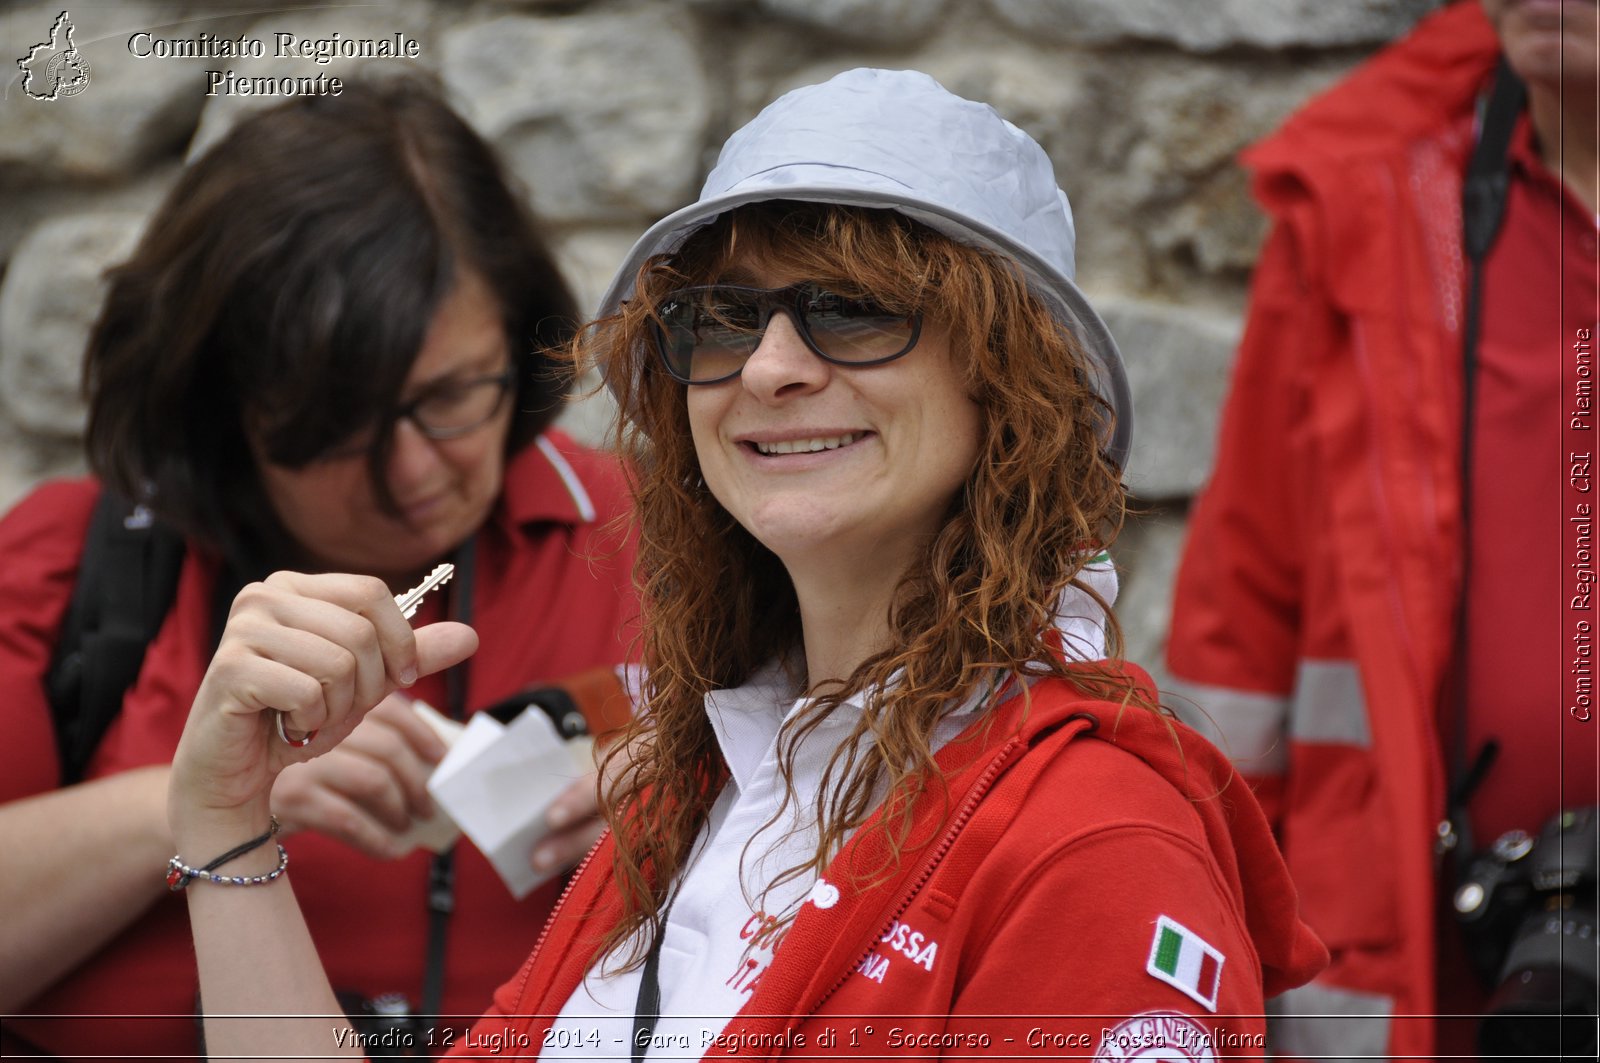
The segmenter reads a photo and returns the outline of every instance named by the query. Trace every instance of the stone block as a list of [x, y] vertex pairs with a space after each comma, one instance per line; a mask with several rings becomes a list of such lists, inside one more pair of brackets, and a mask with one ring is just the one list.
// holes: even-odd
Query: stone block
[[1176, 202], [1147, 212], [1148, 221], [1141, 231], [1141, 239], [1154, 264], [1152, 272], [1166, 290], [1183, 291], [1184, 270], [1195, 268], [1205, 274], [1231, 273], [1240, 278], [1253, 266], [1266, 231], [1266, 219], [1256, 208], [1248, 192], [1248, 179], [1242, 170], [1231, 167], [1195, 183], [1189, 194]]
[[[138, 31], [173, 32], [171, 8], [141, 3], [75, 6], [69, 15], [70, 38], [63, 27], [52, 47], [52, 31], [63, 12], [60, 3], [11, 5], [0, 16], [0, 41], [6, 42], [7, 90], [0, 99], [0, 169], [31, 180], [100, 182], [132, 176], [157, 159], [180, 151], [193, 129], [203, 103], [203, 59], [141, 58], [130, 52], [129, 38]], [[81, 70], [85, 79], [80, 90], [68, 95], [58, 78], [70, 66]], [[14, 64], [38, 44], [26, 83]], [[35, 99], [55, 85], [55, 99]]]
[[710, 92], [701, 55], [686, 20], [657, 5], [632, 11], [549, 17], [509, 15], [450, 30], [443, 35], [442, 62], [445, 80], [455, 99], [481, 131], [497, 143], [530, 189], [535, 211], [551, 221], [619, 221], [664, 214], [691, 199], [701, 177], [701, 157], [710, 116]]
[[[328, 10], [283, 10], [249, 26], [245, 36], [264, 42], [266, 56], [211, 61], [208, 67], [233, 72], [239, 79], [336, 77], [346, 82], [364, 78], [413, 75], [431, 77], [441, 58], [433, 36], [434, 7], [420, 0]], [[209, 97], [187, 154], [191, 159], [203, 153], [245, 117], [295, 97], [283, 94], [219, 94]], [[397, 33], [419, 42], [419, 58], [359, 57], [328, 56], [326, 61], [306, 55], [277, 56], [277, 33], [293, 34], [296, 48], [306, 51], [306, 43], [333, 39], [335, 34], [345, 40], [392, 41]], [[307, 145], [306, 166], [315, 166], [315, 145]]]
[[1107, 72], [1125, 87], [1110, 101], [1125, 122], [1130, 143], [1153, 145], [1161, 171], [1176, 184], [1231, 163], [1240, 149], [1273, 131], [1294, 109], [1347, 73], [1351, 65], [1344, 57], [1292, 63], [1276, 59], [1244, 69], [1237, 65], [1185, 56], [1109, 58]]
[[26, 237], [39, 225], [55, 217], [83, 213], [124, 213], [151, 214], [165, 197], [181, 167], [181, 162], [175, 156], [148, 169], [137, 177], [105, 187], [63, 182], [42, 186], [34, 182], [25, 182], [19, 187], [8, 187], [0, 181], [0, 243], [0, 262], [8, 262]]
[[929, 34], [944, 16], [948, 0], [758, 0], [760, 10], [822, 30], [839, 38], [860, 40], [869, 44], [901, 47], [914, 43]]
[[1176, 499], [1194, 495], [1208, 477], [1214, 456], [1219, 409], [1226, 391], [1233, 354], [1241, 332], [1235, 317], [1202, 308], [1090, 295], [1106, 321], [1124, 357], [1134, 401], [1134, 429], [1132, 453], [1126, 479], [1134, 493], [1144, 499]]
[[133, 248], [146, 218], [142, 214], [75, 214], [53, 219], [35, 228], [17, 249], [0, 288], [0, 398], [16, 424], [26, 432], [44, 437], [73, 438], [81, 436], [85, 412], [80, 396], [82, 355], [104, 293], [102, 275], [106, 268], [126, 258]]
[[645, 219], [631, 225], [587, 228], [565, 234], [554, 242], [554, 251], [560, 268], [573, 289], [581, 315], [587, 320], [597, 312], [599, 303], [628, 252], [649, 225]]
[[1151, 673], [1159, 688], [1165, 685], [1164, 652], [1171, 615], [1172, 592], [1187, 526], [1186, 518], [1174, 511], [1157, 510], [1131, 519], [1113, 550], [1122, 583], [1115, 611], [1123, 627], [1125, 657]]
[[1093, 281], [1124, 288], [1192, 294], [1198, 282], [1238, 290], [1257, 253], [1265, 225], [1249, 196], [1247, 176], [1235, 160], [1240, 151], [1276, 128], [1288, 113], [1349, 70], [1348, 57], [1291, 63], [1277, 56], [1251, 65], [1247, 73], [1237, 65], [1183, 55], [1114, 54], [1099, 58], [1091, 84], [1102, 118], [1081, 128], [1088, 129], [1085, 209], [1080, 212], [1081, 256]]
[[[569, 235], [555, 245], [558, 263], [574, 290], [581, 316], [587, 321], [597, 313], [599, 301], [607, 289], [618, 267], [646, 226], [641, 223], [633, 226], [586, 230]], [[579, 382], [558, 422], [559, 426], [581, 442], [600, 447], [610, 447], [617, 412], [615, 403], [597, 376], [589, 376]]]
[[999, 18], [1024, 33], [1073, 44], [1095, 46], [1131, 41], [1159, 43], [1195, 52], [1213, 52], [1228, 48], [1280, 49], [1294, 47], [1341, 47], [1385, 42], [1401, 36], [1421, 17], [1436, 6], [1435, 0], [1366, 0], [1331, 3], [1324, 0], [1169, 0], [989, 0]]

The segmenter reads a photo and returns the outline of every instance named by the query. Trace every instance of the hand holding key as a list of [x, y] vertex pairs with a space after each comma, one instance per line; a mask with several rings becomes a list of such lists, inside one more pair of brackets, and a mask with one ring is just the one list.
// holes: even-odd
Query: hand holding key
[[[422, 582], [415, 587], [395, 597], [395, 604], [400, 609], [402, 618], [409, 620], [414, 616], [424, 597], [430, 592], [448, 582], [454, 574], [454, 564], [442, 563], [434, 568]], [[280, 711], [276, 714], [275, 723], [278, 737], [292, 748], [302, 748], [310, 744], [317, 734], [316, 729], [291, 737], [285, 726], [286, 712]]]
[[366, 712], [393, 691], [469, 656], [477, 647], [476, 633], [461, 623], [443, 622], [413, 631], [404, 617], [426, 593], [449, 577], [436, 570], [422, 586], [396, 599], [376, 578], [350, 575], [308, 575], [283, 571], [244, 589], [235, 601], [220, 644], [198, 692], [174, 761], [168, 801], [175, 831], [190, 823], [214, 826], [264, 823], [272, 782], [283, 768], [331, 749], [354, 729]]

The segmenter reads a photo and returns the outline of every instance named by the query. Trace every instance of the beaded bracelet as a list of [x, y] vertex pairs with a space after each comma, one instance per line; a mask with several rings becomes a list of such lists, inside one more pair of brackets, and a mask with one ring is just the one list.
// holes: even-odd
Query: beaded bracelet
[[279, 855], [278, 867], [266, 874], [257, 876], [227, 876], [214, 873], [205, 868], [192, 868], [182, 864], [180, 856], [175, 856], [169, 861], [167, 881], [170, 891], [181, 891], [194, 881], [206, 881], [220, 885], [253, 886], [271, 883], [284, 873], [288, 860], [287, 851], [280, 843], [277, 847]]
[[279, 863], [276, 869], [262, 876], [226, 876], [214, 874], [217, 868], [266, 844], [279, 832], [280, 826], [275, 816], [271, 816], [268, 831], [228, 851], [199, 868], [193, 868], [184, 864], [180, 854], [169, 859], [166, 880], [169, 890], [179, 892], [195, 880], [204, 880], [220, 885], [262, 885], [274, 881], [283, 874], [289, 858], [282, 844], [278, 845]]

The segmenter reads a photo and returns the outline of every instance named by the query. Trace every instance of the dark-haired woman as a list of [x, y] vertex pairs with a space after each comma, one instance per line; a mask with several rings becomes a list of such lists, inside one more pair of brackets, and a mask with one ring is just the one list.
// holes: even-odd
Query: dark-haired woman
[[[587, 861], [526, 967], [503, 988], [464, 1053], [499, 1044], [525, 1056], [876, 1055], [980, 1054], [1209, 1059], [1262, 1053], [1264, 996], [1310, 978], [1326, 956], [1295, 914], [1295, 896], [1262, 815], [1223, 757], [1161, 711], [1144, 673], [1118, 662], [1112, 574], [1101, 555], [1122, 522], [1129, 404], [1117, 350], [1072, 280], [1072, 219], [1041, 148], [987, 107], [954, 97], [920, 73], [857, 70], [781, 98], [729, 141], [699, 200], [646, 233], [580, 348], [604, 371], [628, 420], [624, 441], [635, 465], [645, 615], [645, 700], [605, 800], [613, 831]], [[172, 776], [173, 828], [185, 856], [225, 852], [265, 828], [265, 777], [328, 748], [409, 669], [439, 667], [473, 651], [473, 633], [455, 624], [413, 631], [361, 580], [280, 574], [248, 592], [196, 703]], [[270, 981], [273, 1012], [310, 1012], [329, 1006], [289, 890], [279, 881], [260, 888], [193, 886], [190, 906], [205, 989], [239, 1012]], [[329, 1052], [325, 1030], [292, 1021], [215, 1020], [208, 1034], [275, 1053]], [[272, 740], [259, 709], [293, 704], [296, 724], [324, 735], [306, 751]], [[345, 647], [356, 614], [368, 641], [348, 668], [328, 671], [326, 645]], [[237, 859], [242, 876], [271, 872], [265, 847]]]
[[[396, 82], [290, 104], [250, 118], [183, 173], [130, 260], [116, 269], [88, 351], [89, 449], [99, 480], [49, 484], [21, 502], [0, 526], [0, 850], [8, 854], [0, 882], [0, 1007], [8, 1054], [38, 1049], [59, 1057], [190, 1056], [196, 1049], [196, 977], [183, 904], [153, 873], [174, 851], [165, 809], [169, 763], [236, 589], [275, 570], [359, 572], [387, 595], [405, 590], [441, 561], [456, 561], [463, 576], [423, 603], [422, 617], [469, 616], [484, 641], [470, 667], [425, 678], [374, 710], [338, 752], [281, 774], [270, 799], [307, 900], [306, 916], [346, 1005], [397, 995], [417, 1009], [429, 978], [441, 980], [444, 1012], [472, 1011], [534, 939], [557, 894], [553, 883], [518, 903], [471, 845], [458, 845], [452, 868], [404, 842], [411, 824], [433, 811], [424, 783], [444, 746], [408, 701], [464, 715], [523, 691], [598, 670], [564, 687], [591, 703], [609, 691], [630, 639], [632, 547], [603, 527], [627, 504], [617, 466], [549, 428], [567, 391], [547, 352], [570, 336], [576, 310], [551, 256], [490, 148], [428, 88]], [[43, 679], [72, 596], [101, 483], [142, 504], [187, 544], [171, 607], [135, 681], [78, 784], [64, 786]], [[529, 856], [548, 872], [572, 864], [598, 834], [593, 782], [573, 787], [557, 806], [568, 822]]]

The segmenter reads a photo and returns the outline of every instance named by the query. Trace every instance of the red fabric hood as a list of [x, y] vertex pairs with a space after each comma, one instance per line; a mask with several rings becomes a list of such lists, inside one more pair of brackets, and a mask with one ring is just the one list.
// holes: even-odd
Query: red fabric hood
[[1369, 262], [1374, 234], [1392, 225], [1397, 202], [1412, 194], [1408, 161], [1416, 145], [1426, 142], [1456, 155], [1447, 168], [1458, 173], [1471, 147], [1472, 128], [1468, 122], [1440, 141], [1440, 115], [1471, 114], [1473, 100], [1487, 82], [1499, 55], [1498, 42], [1478, 3], [1459, 2], [1421, 22], [1401, 47], [1393, 45], [1293, 115], [1280, 130], [1244, 152], [1240, 161], [1254, 172], [1253, 194], [1267, 212], [1288, 224], [1301, 248], [1295, 259], [1306, 272], [1305, 284], [1326, 289], [1336, 305], [1347, 311], [1378, 310], [1394, 304], [1395, 264], [1383, 258]]
[[1457, 2], [1421, 21], [1404, 42], [1386, 48], [1340, 83], [1303, 106], [1279, 130], [1245, 151], [1241, 158], [1264, 181], [1290, 173], [1315, 184], [1320, 174], [1339, 171], [1360, 156], [1385, 156], [1420, 137], [1437, 133], [1439, 114], [1453, 112], [1480, 90], [1500, 53], [1497, 39], [1478, 2]]
[[[1154, 769], [1187, 799], [1200, 818], [1212, 852], [1244, 913], [1246, 925], [1261, 960], [1266, 997], [1307, 982], [1328, 963], [1328, 953], [1318, 937], [1299, 919], [1297, 894], [1266, 818], [1248, 787], [1224, 754], [1185, 724], [1142, 708], [1127, 707], [1108, 715], [1095, 711], [1100, 726], [1087, 734], [1130, 752]], [[1141, 670], [1126, 665], [1148, 697], [1155, 686]], [[1029, 729], [1051, 726], [1045, 721], [1029, 721]]]

